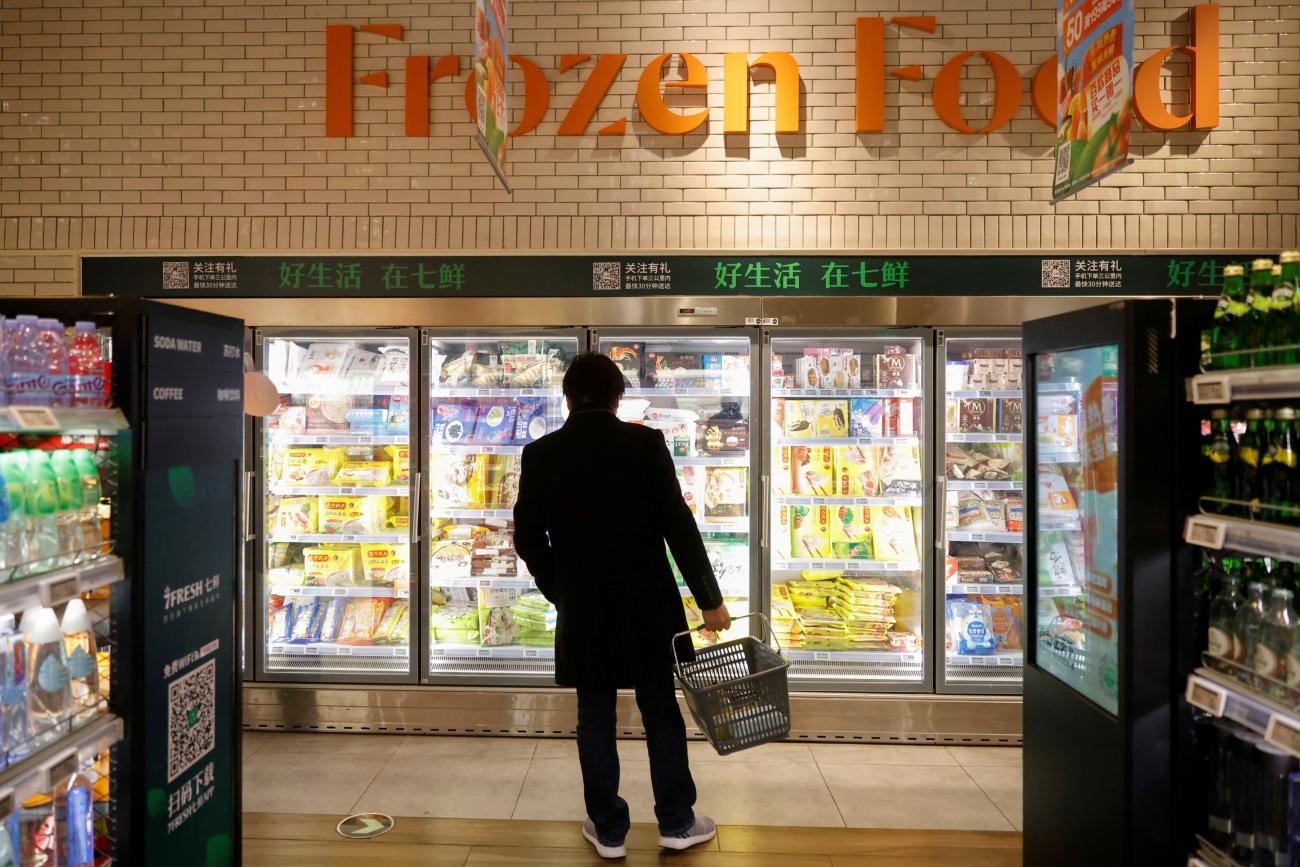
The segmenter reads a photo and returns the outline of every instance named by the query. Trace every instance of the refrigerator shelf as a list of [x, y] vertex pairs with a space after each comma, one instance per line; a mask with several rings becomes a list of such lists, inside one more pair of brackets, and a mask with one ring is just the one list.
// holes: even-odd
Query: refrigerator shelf
[[384, 487], [362, 486], [304, 486], [270, 485], [267, 491], [273, 495], [286, 496], [313, 495], [336, 496], [381, 496], [410, 497], [410, 489], [406, 486], [397, 487], [391, 486]]
[[951, 491], [976, 490], [1018, 491], [1024, 488], [1024, 481], [997, 481], [975, 480], [963, 480], [949, 479], [944, 482], [946, 488]]
[[314, 544], [345, 543], [376, 544], [404, 544], [410, 542], [410, 537], [406, 534], [283, 534], [270, 537], [266, 540], [271, 543]]
[[484, 396], [499, 397], [522, 397], [531, 396], [554, 397], [562, 396], [562, 389], [558, 387], [548, 388], [474, 387], [467, 386], [463, 387], [432, 387], [429, 393], [431, 397], [480, 397]]
[[536, 590], [535, 582], [528, 578], [483, 576], [479, 577], [442, 578], [435, 575], [430, 577], [430, 586], [434, 587], [457, 588], [475, 588], [486, 587], [500, 589]]
[[682, 466], [691, 465], [734, 467], [749, 467], [749, 458], [742, 456], [673, 456], [674, 464]]
[[122, 581], [125, 575], [123, 561], [116, 556], [107, 556], [90, 562], [78, 564], [0, 584], [0, 611], [17, 613], [33, 606], [55, 606], [76, 596]]
[[275, 381], [275, 385], [280, 394], [336, 397], [355, 396], [382, 396], [405, 395], [410, 392], [406, 384], [396, 385], [379, 384], [361, 388], [348, 388], [346, 383], [296, 383]]
[[[732, 587], [719, 584], [719, 588], [724, 599], [747, 599], [751, 590], [747, 587]], [[677, 588], [681, 597], [694, 597], [694, 593], [688, 586], [678, 585]]]
[[733, 523], [703, 522], [697, 522], [697, 527], [700, 533], [705, 534], [719, 534], [717, 533], [748, 535], [749, 531], [748, 518], [745, 518], [745, 523], [741, 524]]
[[918, 398], [922, 396], [922, 389], [896, 388], [818, 389], [783, 388], [772, 388], [772, 396], [780, 398], [827, 398], [880, 397]]
[[1248, 689], [1231, 677], [1202, 666], [1189, 675], [1184, 697], [1188, 703], [1215, 717], [1226, 717], [1263, 736], [1264, 740], [1294, 755], [1300, 756], [1300, 714], [1293, 709]]
[[121, 717], [106, 713], [95, 716], [90, 722], [81, 724], [54, 742], [11, 764], [0, 775], [0, 790], [5, 790], [19, 800], [42, 791], [49, 792], [58, 780], [66, 779], [69, 774], [69, 760], [78, 765], [90, 760], [124, 738], [124, 723]]
[[751, 392], [747, 389], [737, 389], [686, 387], [680, 388], [666, 387], [664, 388], [627, 388], [624, 393], [624, 397], [641, 398], [666, 397], [671, 398], [716, 397], [727, 398], [749, 398]]
[[908, 445], [920, 445], [920, 438], [916, 436], [882, 437], [804, 437], [783, 436], [773, 438], [775, 445], [794, 446], [834, 446], [857, 445], [861, 446]]
[[1023, 593], [1024, 585], [1020, 583], [1005, 584], [985, 583], [951, 583], [946, 585], [946, 595], [1019, 595]]
[[1077, 451], [1064, 451], [1058, 452], [1040, 451], [1037, 456], [1038, 461], [1040, 465], [1047, 464], [1078, 464], [1081, 460], [1081, 454]]
[[813, 497], [791, 496], [777, 496], [772, 499], [777, 505], [816, 505], [839, 506], [845, 505], [864, 506], [922, 506], [922, 498], [918, 495], [893, 497], [886, 496], [870, 497]]
[[430, 648], [430, 657], [449, 659], [479, 659], [486, 658], [509, 659], [543, 659], [554, 660], [555, 650], [549, 647], [528, 647], [513, 645], [490, 647], [484, 647], [476, 645], [435, 645]]
[[948, 654], [946, 660], [949, 665], [989, 667], [1023, 667], [1023, 650], [1010, 650], [990, 654], [976, 655]]
[[957, 541], [1019, 544], [1023, 543], [1023, 533], [1017, 532], [977, 531], [946, 530], [946, 537], [949, 542], [959, 542]]
[[324, 597], [402, 598], [410, 598], [410, 588], [376, 587], [343, 587], [273, 585], [268, 588], [269, 595], [279, 596]]
[[1075, 393], [1081, 391], [1081, 384], [1076, 381], [1069, 381], [1065, 382], [1041, 382], [1036, 384], [1036, 391], [1041, 394], [1058, 393]]
[[403, 445], [408, 443], [410, 438], [407, 434], [388, 435], [356, 433], [312, 433], [308, 432], [292, 433], [266, 431], [267, 442], [282, 445]]
[[787, 561], [773, 560], [772, 566], [775, 571], [801, 571], [808, 570], [817, 571], [838, 570], [848, 572], [919, 572], [922, 565], [918, 562], [874, 561], [870, 560], [829, 560], [791, 560]]
[[1187, 543], [1215, 550], [1226, 548], [1250, 554], [1290, 561], [1300, 560], [1300, 527], [1294, 527], [1217, 515], [1197, 514], [1189, 517], [1185, 523], [1184, 538]]
[[1023, 392], [1017, 388], [1012, 390], [950, 390], [945, 393], [947, 397], [958, 398], [973, 398], [992, 399], [1019, 398], [1023, 396]]
[[503, 445], [443, 442], [435, 441], [432, 446], [435, 453], [445, 452], [450, 453], [489, 454], [522, 454], [524, 445]]
[[129, 425], [121, 410], [114, 407], [10, 406], [0, 411], [0, 433], [50, 433], [98, 435], [112, 433], [126, 429]]
[[1279, 367], [1247, 369], [1232, 371], [1220, 371], [1192, 376], [1188, 382], [1188, 393], [1191, 401], [1197, 405], [1214, 404], [1226, 404], [1236, 400], [1258, 400], [1292, 398], [1300, 397], [1300, 366], [1280, 366]]
[[1023, 433], [971, 432], [949, 432], [945, 434], [947, 442], [985, 443], [1018, 443], [1023, 442]]
[[1060, 586], [1040, 586], [1037, 590], [1037, 595], [1041, 598], [1075, 597], [1083, 595], [1083, 588], [1079, 585], [1062, 585]]
[[343, 645], [331, 643], [291, 644], [272, 643], [268, 645], [268, 653], [273, 656], [345, 656], [391, 658], [408, 658], [409, 648], [405, 646], [391, 645]]
[[431, 509], [431, 515], [435, 518], [443, 518], [477, 520], [484, 519], [498, 519], [513, 520], [513, 509], [459, 508], [443, 508], [435, 504]]
[[892, 665], [919, 665], [922, 660], [922, 653], [914, 651], [881, 651], [817, 650], [795, 649], [782, 649], [782, 651], [791, 662], [823, 662], [834, 661], [852, 663], [886, 663]]

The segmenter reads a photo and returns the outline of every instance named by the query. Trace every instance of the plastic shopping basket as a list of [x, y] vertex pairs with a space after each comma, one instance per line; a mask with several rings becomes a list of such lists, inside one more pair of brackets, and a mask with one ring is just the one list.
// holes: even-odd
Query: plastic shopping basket
[[759, 614], [738, 616], [732, 622], [756, 616], [763, 620], [765, 634], [775, 647], [749, 636], [696, 649], [694, 661], [683, 662], [677, 654], [677, 640], [695, 630], [679, 633], [672, 642], [678, 680], [693, 718], [718, 753], [724, 755], [786, 737], [790, 729], [790, 706], [787, 677], [788, 661], [784, 658], [766, 617]]

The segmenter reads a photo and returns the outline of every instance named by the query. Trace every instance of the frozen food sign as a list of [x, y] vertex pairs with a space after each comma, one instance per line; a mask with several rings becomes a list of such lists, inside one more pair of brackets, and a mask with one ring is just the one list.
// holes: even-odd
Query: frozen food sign
[[[554, 78], [581, 83], [555, 131], [558, 136], [589, 135], [592, 121], [617, 80], [635, 77], [638, 118], [658, 134], [681, 136], [702, 130], [711, 115], [709, 106], [682, 115], [665, 102], [665, 92], [708, 94], [710, 71], [694, 54], [667, 52], [652, 58], [638, 73], [625, 70], [629, 55], [572, 53], [554, 59]], [[1134, 78], [1134, 111], [1149, 128], [1166, 131], [1182, 128], [1209, 129], [1219, 126], [1218, 5], [1201, 3], [1193, 10], [1191, 44], [1160, 48], [1138, 66]], [[1016, 114], [1023, 100], [1022, 72], [1005, 56], [992, 50], [970, 50], [948, 57], [933, 79], [930, 104], [937, 117], [949, 127], [964, 134], [987, 134], [1004, 127]], [[398, 88], [387, 69], [373, 61], [390, 57], [388, 46], [405, 41], [405, 28], [400, 23], [336, 24], [325, 25], [326, 84], [324, 126], [327, 137], [353, 136], [356, 93], [383, 96]], [[916, 82], [925, 78], [921, 64], [887, 67], [886, 56], [898, 56], [899, 48], [886, 38], [892, 33], [935, 35], [939, 30], [936, 16], [860, 17], [854, 23], [855, 133], [885, 132], [885, 77]], [[799, 64], [793, 53], [769, 51], [754, 56], [747, 52], [728, 52], [723, 59], [723, 133], [748, 134], [751, 70], [763, 67], [775, 76], [775, 133], [788, 134], [800, 132], [801, 96]], [[464, 76], [464, 112], [478, 125], [481, 102], [475, 78], [477, 63], [463, 70], [460, 56], [413, 54], [404, 58], [404, 131], [407, 136], [430, 136], [431, 83]], [[507, 137], [521, 136], [535, 130], [551, 110], [552, 84], [544, 67], [524, 56], [509, 54], [509, 63], [520, 71], [525, 90], [522, 115]], [[1167, 109], [1159, 89], [1161, 67], [1175, 50], [1189, 55], [1192, 64], [1191, 111], [1178, 117]], [[963, 116], [963, 69], [980, 62], [988, 66], [995, 86], [989, 119], [981, 128], [972, 127]], [[1038, 120], [1057, 130], [1058, 61], [1052, 56], [1030, 75], [1030, 99]], [[625, 136], [631, 117], [623, 116], [594, 130], [601, 136]], [[369, 57], [359, 57], [359, 46], [369, 51]]]

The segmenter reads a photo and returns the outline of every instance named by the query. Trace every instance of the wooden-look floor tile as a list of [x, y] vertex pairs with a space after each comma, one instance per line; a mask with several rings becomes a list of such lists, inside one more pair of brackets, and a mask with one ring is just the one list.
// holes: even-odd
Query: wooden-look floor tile
[[390, 844], [380, 845], [381, 837], [371, 841], [350, 841], [341, 839], [337, 837], [332, 841], [273, 840], [244, 838], [242, 867], [356, 867], [359, 863], [370, 867], [409, 867], [417, 864], [423, 867], [463, 867], [471, 851], [469, 847]]
[[862, 854], [903, 855], [926, 850], [943, 851], [1001, 850], [1014, 853], [1018, 859], [1022, 845], [1019, 833], [972, 831], [939, 831], [894, 829], [767, 827], [746, 826], [720, 826], [719, 843], [723, 852], [743, 852], [842, 855]]
[[[832, 867], [829, 858], [822, 856], [803, 856], [727, 853], [694, 849], [680, 853], [629, 851], [626, 859], [614, 863], [631, 867], [670, 864], [676, 867]], [[612, 862], [599, 858], [592, 849], [526, 849], [502, 847], [473, 847], [464, 867], [517, 867], [521, 865], [574, 865], [606, 865]]]

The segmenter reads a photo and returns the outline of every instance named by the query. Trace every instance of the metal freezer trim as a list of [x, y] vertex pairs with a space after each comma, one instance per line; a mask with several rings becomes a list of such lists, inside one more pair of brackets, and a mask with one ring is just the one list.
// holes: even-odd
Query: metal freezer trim
[[[569, 738], [575, 736], [576, 696], [572, 690], [544, 688], [404, 687], [246, 684], [243, 693], [243, 716], [245, 731], [318, 732]], [[792, 728], [789, 740], [796, 742], [1019, 746], [1023, 735], [1021, 700], [1014, 696], [989, 696], [791, 693]], [[619, 737], [641, 739], [644, 735], [632, 693], [619, 693], [617, 716]], [[702, 737], [687, 715], [689, 736]]]

